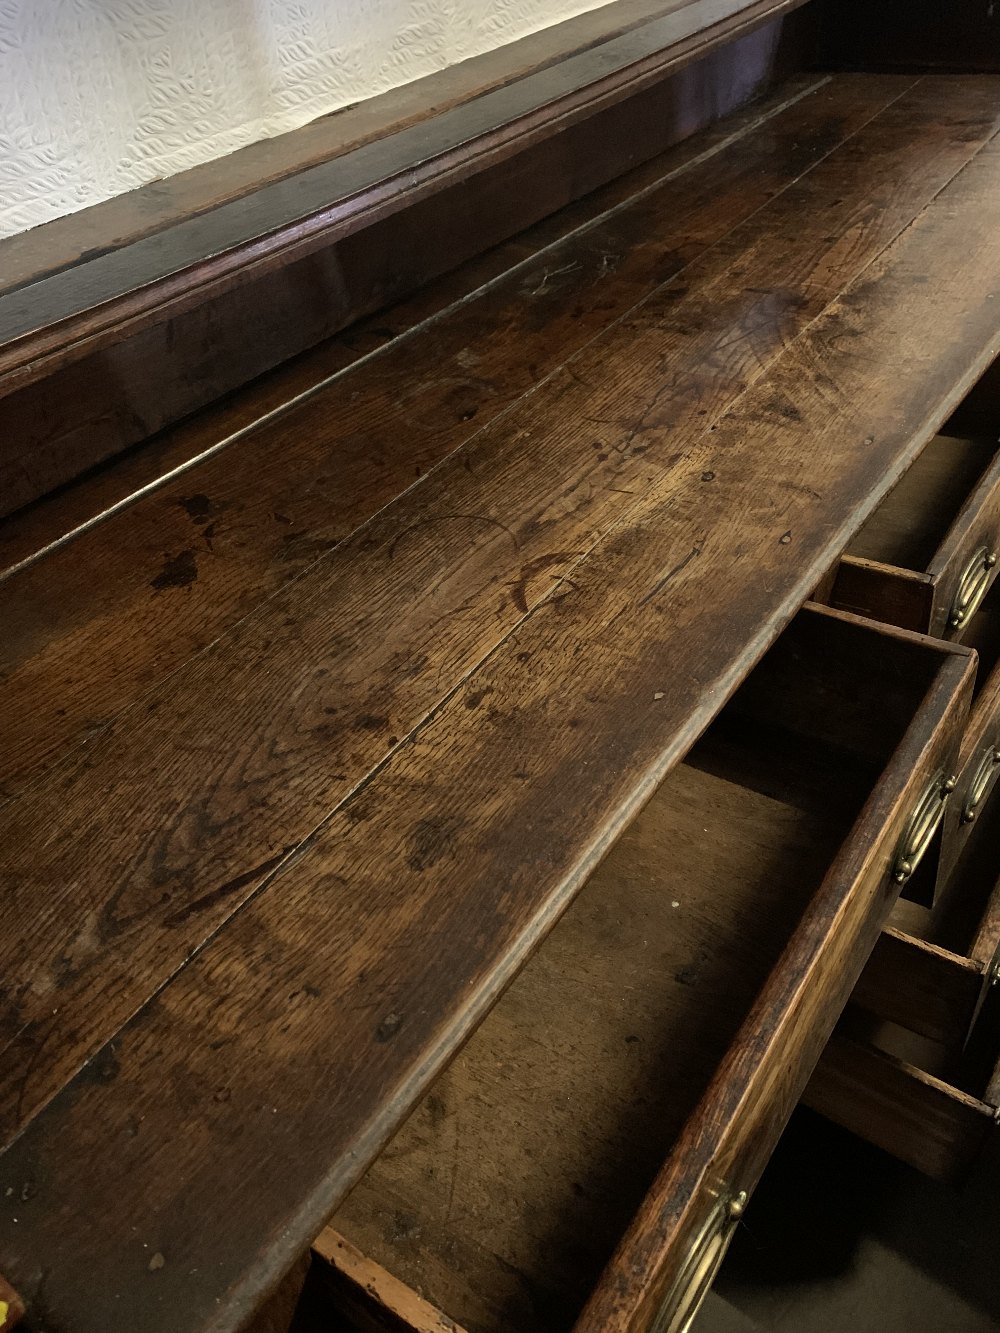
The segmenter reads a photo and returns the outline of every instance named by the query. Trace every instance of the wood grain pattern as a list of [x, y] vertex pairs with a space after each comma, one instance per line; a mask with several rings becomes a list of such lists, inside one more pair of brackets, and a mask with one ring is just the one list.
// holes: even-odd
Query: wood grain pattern
[[[612, 1251], [820, 883], [865, 796], [866, 766], [862, 761], [836, 775], [827, 750], [800, 741], [793, 757], [774, 764], [814, 807], [805, 811], [747, 787], [747, 751], [727, 745], [715, 770], [711, 733], [669, 776], [591, 877], [554, 930], [337, 1213], [332, 1225], [368, 1255], [469, 1329], [547, 1333], [569, 1328]], [[759, 727], [746, 747], [765, 748], [767, 731]]]
[[[234, 468], [232, 447], [0, 587], [0, 614], [5, 622], [2, 787], [9, 795], [72, 742], [79, 741], [208, 644], [464, 443], [472, 456], [451, 467], [469, 491], [477, 458], [506, 453], [513, 476], [536, 463], [532, 437], [506, 438], [532, 426], [536, 386], [585, 416], [601, 418], [602, 407], [575, 405], [584, 395], [564, 363], [658, 288], [691, 322], [672, 335], [677, 366], [679, 408], [689, 420], [714, 406], [692, 401], [708, 380], [722, 408], [766, 359], [815, 307], [812, 302], [769, 326], [736, 282], [724, 306], [717, 285], [733, 265], [739, 237], [692, 275], [687, 295], [666, 285], [741, 224], [746, 243], [764, 247], [753, 268], [761, 283], [786, 242], [766, 239], [776, 221], [823, 189], [848, 187], [851, 165], [827, 167], [827, 178], [814, 187], [800, 183], [795, 201], [779, 202], [784, 189], [906, 90], [898, 81], [871, 88], [856, 80], [840, 89], [823, 88], [742, 139], [520, 269], [472, 303], [460, 304], [425, 334], [394, 345], [309, 401], [238, 441], [240, 465]], [[898, 171], [900, 156], [915, 178], [907, 217], [971, 149], [943, 134], [942, 162], [914, 146], [908, 121], [920, 104], [904, 98], [892, 126], [870, 130]], [[620, 442], [594, 448], [611, 429], [596, 424], [577, 467], [593, 473], [595, 486], [629, 488]], [[565, 523], [541, 528], [507, 576], [514, 590], [528, 568], [529, 586], [547, 586], [549, 571], [531, 562], [573, 541]], [[781, 265], [809, 274], [810, 237], [821, 258], [827, 245], [809, 232]], [[953, 113], [962, 122], [983, 103], [981, 89], [958, 93]], [[868, 184], [855, 173], [843, 214], [863, 208]], [[105, 633], [111, 620], [133, 626], [109, 658]], [[477, 512], [472, 498], [453, 494], [441, 511]], [[419, 512], [385, 521], [394, 536], [421, 518]], [[726, 340], [717, 371], [703, 364], [707, 351]], [[558, 454], [542, 466], [563, 485], [564, 463]], [[523, 425], [503, 419], [521, 398]], [[742, 334], [747, 317], [762, 325], [749, 339]], [[607, 491], [604, 503], [623, 504], [628, 497]], [[590, 531], [589, 516], [579, 515], [575, 527]], [[579, 442], [569, 438], [562, 448], [579, 452]], [[504, 523], [503, 500], [490, 498]], [[533, 502], [531, 480], [519, 483]]]
[[464, 103], [682, 7], [689, 0], [622, 0], [584, 13], [351, 106], [334, 111], [298, 129], [255, 143], [212, 161], [0, 241], [0, 291], [8, 291], [125, 244], [256, 190], [261, 184], [283, 178]]
[[651, 86], [668, 71], [796, 6], [803, 0], [693, 0], [674, 12], [494, 91], [256, 191], [251, 209], [239, 199], [0, 297], [0, 393], [9, 392], [124, 336], [273, 267], [290, 262], [438, 190], [456, 176], [477, 171]]
[[[845, 543], [986, 363], [997, 328], [981, 275], [993, 239], [982, 210], [982, 191], [993, 189], [996, 155], [987, 148], [827, 314], [819, 318], [713, 431], [694, 430], [683, 460], [638, 499], [625, 522], [557, 587], [445, 706], [324, 828], [295, 868], [295, 880], [311, 901], [320, 884], [348, 886], [356, 961], [363, 955], [356, 913], [364, 902], [379, 961], [360, 986], [338, 966], [367, 1039], [346, 1046], [364, 1065], [342, 1075], [356, 1111], [339, 1116], [340, 1148], [324, 1137], [323, 1151], [339, 1164], [314, 1197], [314, 1224], [434, 1071], [476, 1020], [584, 878], [594, 859], [703, 727]], [[184, 968], [145, 1014], [125, 1060], [122, 1037], [114, 1042], [121, 1071], [98, 1091], [136, 1101], [143, 1083], [139, 1050], [164, 1052], [157, 1023], [166, 1021], [187, 1052], [191, 999], [233, 987], [242, 1000], [253, 939], [289, 958], [294, 941], [276, 925], [256, 925], [260, 913], [280, 904], [289, 922], [309, 920], [283, 875], [232, 921], [217, 943]], [[917, 379], [878, 372], [887, 347], [905, 361], [931, 288], [938, 353]], [[24, 1134], [2, 1159], [8, 1171], [58, 1107], [74, 1105], [92, 1133], [98, 1122], [80, 1100], [83, 1078]], [[476, 940], [483, 961], [471, 987], [463, 980], [476, 965], [467, 942], [461, 969], [421, 966], [449, 939]], [[248, 1072], [236, 1040], [240, 1031], [260, 1036], [263, 1013], [226, 1029], [234, 1071]], [[663, 662], [666, 643], [680, 645], [696, 672]], [[733, 515], [740, 515], [740, 558], [733, 563], [727, 543]], [[633, 398], [639, 327], [631, 327], [628, 386]], [[376, 1005], [374, 1028], [386, 1038], [370, 1043], [365, 995]], [[257, 715], [257, 705], [229, 682], [223, 692]], [[942, 273], [938, 257], [952, 237], [956, 262]], [[857, 431], [853, 404], [864, 401], [868, 434]], [[806, 422], [817, 454], [802, 457], [802, 423]], [[717, 602], [719, 559], [726, 569], [727, 601]], [[715, 556], [706, 562], [689, 554], [710, 542]], [[566, 792], [574, 790], [572, 831], [566, 825]], [[814, 456], [830, 470], [817, 491]], [[767, 422], [767, 455], [752, 447]], [[287, 990], [281, 991], [279, 1026], [288, 1021]], [[270, 1250], [270, 1263], [287, 1262], [281, 1242]], [[410, 959], [404, 1008], [400, 960]], [[422, 984], [435, 988], [434, 1003], [419, 998]], [[338, 1025], [335, 1048], [345, 1054], [345, 1032]], [[719, 611], [728, 606], [733, 619], [723, 629]], [[459, 987], [451, 1000], [439, 993], [444, 984]], [[460, 921], [463, 910], [473, 910], [477, 924]], [[259, 980], [275, 976], [274, 956]], [[239, 1299], [250, 1299], [257, 1272]], [[747, 643], [747, 623], [760, 627]], [[410, 942], [425, 940], [418, 957]]]
[[407, 200], [406, 207], [308, 255], [244, 281], [103, 347], [0, 399], [0, 513], [13, 510], [334, 333], [367, 312], [381, 308], [647, 158], [663, 151], [763, 91], [782, 71], [786, 59], [769, 24], [628, 97], [491, 167], [452, 182], [427, 198]]
[[[683, 1273], [687, 1255], [720, 1200], [752, 1191], [866, 959], [895, 893], [885, 879], [883, 853], [853, 858], [880, 828], [892, 848], [900, 823], [868, 806], [856, 827], [856, 838], [831, 870], [812, 909], [817, 916], [805, 918], [789, 942], [782, 962], [769, 979], [632, 1221], [574, 1329], [574, 1333], [650, 1333], [673, 1298], [674, 1285]], [[952, 750], [954, 716], [920, 762], [898, 750], [892, 764], [904, 766], [921, 788], [927, 772]], [[822, 937], [806, 945], [803, 938], [822, 920]], [[833, 895], [832, 879], [852, 888]], [[819, 906], [828, 891], [831, 900]]]
[[[888, 113], [869, 139], [784, 191], [782, 207], [714, 251], [685, 293], [667, 286], [343, 547], [311, 565], [55, 773], [8, 807], [21, 859], [10, 899], [29, 951], [51, 932], [51, 954], [21, 968], [5, 1032], [20, 1081], [5, 1106], [15, 1139], [0, 1158], [0, 1178], [25, 1202], [0, 1207], [0, 1269], [37, 1275], [40, 1255], [60, 1253], [43, 1293], [47, 1309], [79, 1310], [77, 1294], [112, 1253], [146, 1319], [176, 1330], [181, 1305], [192, 1328], [229, 1329], [250, 1310], [488, 1008], [648, 796], [709, 722], [995, 352], [1000, 249], [988, 206], [1000, 175], [994, 86], [983, 80], [961, 95], [982, 98], [977, 116], [941, 115], [946, 84], [925, 85], [924, 117]], [[888, 845], [867, 839], [855, 882], [868, 884], [806, 941], [810, 958], [830, 962], [836, 983], [792, 1002], [784, 980], [766, 999], [783, 1018], [768, 1060], [790, 1036], [805, 1069], [885, 905], [862, 872], [883, 872]], [[970, 661], [960, 650], [926, 648], [946, 656], [911, 743], [893, 759], [893, 795], [871, 814], [890, 841], [907, 815], [902, 792], [954, 743]], [[755, 1086], [745, 1137], [723, 1142], [720, 1161], [745, 1152], [752, 1177], [796, 1091], [785, 1065], [760, 1067], [745, 1044], [731, 1073]], [[885, 176], [911, 159], [929, 207]], [[719, 1123], [709, 1116], [700, 1146], [716, 1161]], [[192, 1216], [199, 1219], [200, 1264], [190, 1258]], [[820, 204], [831, 233], [806, 231]], [[88, 1188], [101, 1179], [101, 1216]]]
[[807, 1105], [934, 1178], [953, 1183], [962, 1182], [977, 1159], [994, 1125], [993, 1108], [910, 1064], [868, 1046], [838, 1037], [829, 1044], [820, 1061], [803, 1099]]
[[[0, 523], [0, 566], [5, 572], [161, 479], [175, 469], [189, 464], [206, 450], [363, 358], [384, 351], [393, 340], [407, 335], [428, 320], [441, 320], [457, 305], [482, 296], [481, 289], [500, 282], [512, 269], [564, 241], [578, 229], [593, 224], [680, 172], [689, 171], [687, 186], [692, 195], [699, 191], [697, 169], [728, 148], [727, 172], [740, 171], [740, 159], [731, 149], [740, 138], [746, 156], [756, 162], [757, 175], [747, 175], [745, 186], [754, 208], [763, 197], [752, 190], [757, 178], [778, 166], [765, 158], [761, 139], [748, 133], [822, 87], [828, 76], [802, 75], [783, 80], [780, 87], [754, 104], [725, 116], [724, 122], [698, 132], [648, 162], [616, 176], [612, 181], [464, 264], [388, 308], [353, 323], [350, 328], [273, 371], [231, 398], [216, 403], [99, 470]], [[914, 82], [897, 76], [880, 82], [887, 102]], [[798, 135], [816, 145], [821, 135], [803, 122]], [[404, 214], [393, 243], [414, 234]], [[454, 217], [448, 219], [448, 244], [459, 248]], [[831, 101], [826, 109], [831, 130], [839, 112]], [[846, 102], [839, 115], [843, 133], [848, 131]], [[871, 86], [863, 99], [871, 115]], [[835, 96], [846, 97], [847, 89], [838, 83]], [[790, 134], [784, 148], [790, 154], [794, 140]], [[680, 195], [674, 202], [680, 209], [688, 196]], [[354, 264], [364, 260], [363, 252], [352, 257]], [[854, 92], [860, 110], [861, 89]], [[20, 401], [15, 394], [3, 402]]]
[[[803, 326], [841, 270], [830, 261], [824, 237], [834, 215], [869, 217], [857, 165], [882, 151], [894, 163], [906, 142], [923, 192], [946, 167], [912, 142], [915, 106], [902, 98], [841, 163], [832, 154], [713, 252], [682, 292], [666, 284], [633, 313], [371, 522], [318, 560], [337, 534], [299, 536], [299, 574], [223, 636], [212, 626], [203, 651], [182, 670], [165, 676], [139, 707], [90, 739], [2, 814], [9, 928], [1, 947], [9, 988], [2, 1026], [23, 1077], [0, 1092], [0, 1122], [10, 1134], [281, 864], [532, 610], [573, 587], [573, 568], [601, 535], [630, 510], [650, 589], [671, 567], [643, 533], [683, 481], [693, 533], [673, 564], [701, 545], [711, 513], [736, 512], [765, 531], [829, 501], [807, 479], [795, 421], [788, 417], [787, 484], [763, 510], [754, 473], [718, 468], [713, 421]], [[142, 579], [143, 604], [155, 620], [163, 598], [176, 598], [184, 625], [215, 578], [225, 590], [232, 566], [189, 548], [163, 559], [163, 530], [157, 522], [145, 530], [155, 572]], [[893, 181], [891, 221], [881, 209], [851, 248], [849, 272], [910, 217], [913, 200]], [[193, 526], [212, 526], [218, 494], [188, 490], [170, 518], [189, 537]], [[818, 197], [856, 185], [822, 216], [817, 262], [815, 234], [791, 221]], [[295, 557], [296, 512], [266, 504], [272, 534]], [[945, 161], [968, 154], [968, 102], [989, 89], [962, 91], [961, 139], [943, 130]], [[348, 486], [343, 469], [319, 488], [312, 467], [304, 475], [306, 502], [329, 512], [329, 491]], [[833, 477], [829, 490], [843, 487], [847, 512], [881, 473]], [[372, 437], [348, 427], [358, 451], [348, 495], [366, 482]], [[78, 648], [68, 663], [91, 709], [98, 693]], [[48, 592], [46, 613], [69, 589], [48, 584], [41, 564], [28, 585]], [[778, 267], [785, 284], [779, 310], [759, 292]], [[790, 573], [799, 553], [780, 541], [767, 560]], [[100, 563], [66, 548], [64, 567], [76, 577]], [[38, 627], [39, 600], [23, 591], [13, 607]], [[264, 537], [257, 522], [234, 533], [235, 543], [259, 549]], [[106, 602], [94, 627], [104, 657], [106, 625], [121, 614]], [[136, 642], [159, 647], [146, 622], [131, 616]], [[763, 586], [755, 592], [765, 620], [770, 598]], [[28, 658], [28, 681], [42, 666], [39, 654]], [[81, 910], [81, 882], [93, 885]], [[869, 448], [860, 437], [856, 467]]]
[[[579, 844], [580, 821], [568, 828], [564, 813], [568, 771], [580, 772], [579, 756], [550, 786], [560, 813], [541, 810], [523, 781], [525, 807], [511, 812], [505, 829], [497, 818], [512, 790], [509, 766], [538, 763], [536, 748], [495, 744], [503, 719], [474, 718], [462, 699], [457, 718], [473, 731], [488, 726], [482, 753], [493, 757], [467, 773], [465, 809], [481, 809], [479, 793], [488, 794], [491, 811], [484, 826], [439, 830], [431, 785], [448, 781], [439, 753], [420, 751], [422, 823], [413, 831], [402, 808], [393, 827], [354, 804], [347, 823], [400, 853], [401, 864], [386, 869], [331, 828], [318, 873], [278, 880], [278, 894], [258, 897], [209, 952], [197, 958], [74, 1087], [67, 1100], [88, 1127], [87, 1161], [112, 1172], [122, 1243], [102, 1227], [99, 1242], [116, 1247], [122, 1263], [117, 1310], [132, 1299], [151, 1330], [161, 1318], [177, 1328], [177, 1310], [213, 1312], [204, 1327], [224, 1328], [256, 1304], [259, 1279], [287, 1261], [321, 1217], [283, 1218], [279, 1198], [302, 1200], [333, 1158], [330, 1140], [342, 1132], [363, 1087], [378, 1088], [382, 1115], [400, 1052], [423, 1046], [419, 1013], [439, 1011], [441, 988], [455, 989], [467, 1032], [481, 1015], [470, 1008], [470, 968], [507, 960], [523, 920], [514, 896], [533, 902], [543, 856], [551, 860], [557, 836], [564, 856]], [[867, 807], [872, 832], [862, 830], [827, 889], [839, 900], [857, 857], [886, 885], [886, 863], [915, 791], [956, 741], [971, 662], [957, 651], [917, 640], [911, 690], [927, 692], [905, 743], [894, 752], [880, 798]], [[37, 1135], [50, 1117], [62, 1118], [59, 1103], [43, 1113], [0, 1160], [0, 1185], [28, 1170], [36, 1193], [19, 1205], [16, 1229], [0, 1214], [5, 1261], [10, 1243], [45, 1249], [35, 1224], [65, 1231], [77, 1208], [61, 1189], [58, 1203], [42, 1182], [64, 1176]], [[169, 1219], [174, 1208], [148, 1213], [150, 1176], [159, 1177], [166, 1147], [155, 1121], [180, 1114], [188, 1127], [173, 1140], [212, 1152], [212, 1174], [180, 1164], [174, 1152], [171, 1182], [183, 1214], [202, 1217], [196, 1275], [185, 1253], [194, 1240]], [[512, 849], [530, 836], [533, 843], [515, 877], [478, 874], [467, 894], [454, 894], [454, 881], [467, 883], [483, 850], [509, 868]], [[852, 636], [861, 651], [856, 660], [870, 663], [877, 657], [880, 634], [832, 615], [833, 638]], [[224, 1228], [206, 1224], [222, 1202], [208, 1178], [217, 1170], [228, 1182], [248, 1182], [241, 1207], [234, 1209], [227, 1189]], [[243, 1264], [256, 1255], [255, 1269], [218, 1309], [220, 1269]], [[95, 1100], [125, 1099], [128, 1123], [109, 1135], [106, 1115], [95, 1115]], [[357, 1061], [315, 1095], [317, 1073], [332, 1053]], [[622, 716], [640, 736], [655, 722], [656, 700], [634, 717], [631, 704]], [[155, 1090], [131, 1063], [141, 1049], [158, 1062]], [[83, 1270], [66, 1250], [57, 1266], [66, 1292]], [[61, 1299], [50, 1282], [36, 1301], [57, 1322]], [[141, 1199], [142, 1220], [127, 1217], [123, 1192], [126, 1178]], [[330, 851], [340, 846], [355, 867], [346, 877], [326, 864]], [[366, 1047], [345, 1038], [345, 1026], [359, 1022], [377, 1035]], [[146, 1245], [168, 1258], [150, 1286]], [[510, 978], [494, 974], [471, 982], [478, 997]], [[356, 1140], [346, 1155], [354, 1170], [372, 1150]], [[251, 1127], [276, 1140], [263, 1154], [248, 1135]], [[428, 1011], [416, 995], [426, 985], [437, 996]], [[407, 936], [415, 929], [424, 942], [416, 955]], [[564, 904], [555, 902], [546, 909], [547, 926]], [[256, 1054], [248, 1064], [239, 1051], [246, 1041]], [[571, 727], [558, 734], [582, 739], [586, 732]], [[423, 887], [421, 903], [403, 880]], [[583, 848], [589, 863], [604, 849]], [[857, 900], [873, 909], [879, 894]], [[93, 1271], [93, 1253], [78, 1260]], [[105, 1158], [113, 1143], [118, 1166]], [[516, 950], [531, 948], [523, 933]], [[499, 931], [505, 940], [494, 960]], [[387, 809], [400, 805], [398, 789]], [[835, 933], [842, 944], [852, 930]]]

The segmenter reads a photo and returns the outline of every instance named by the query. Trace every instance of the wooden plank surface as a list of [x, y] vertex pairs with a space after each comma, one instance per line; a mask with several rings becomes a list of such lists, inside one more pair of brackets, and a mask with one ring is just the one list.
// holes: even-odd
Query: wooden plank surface
[[471, 257], [480, 254], [758, 96], [795, 63], [778, 18], [666, 75], [636, 96], [617, 102], [492, 166], [451, 182], [431, 197], [408, 200], [402, 209], [293, 261], [242, 282], [94, 351], [0, 400], [0, 512], [12, 511], [300, 352], [374, 310], [383, 309]]
[[239, 198], [89, 261], [0, 296], [0, 393], [10, 392], [87, 353], [245, 280], [310, 252], [441, 189], [447, 182], [496, 162], [642, 90], [713, 47], [802, 4], [803, 0], [693, 0], [675, 11], [496, 90], [258, 190], [249, 205]]
[[[20, 1075], [4, 1107], [8, 1134], [25, 1125], [0, 1159], [0, 1185], [15, 1188], [0, 1210], [0, 1268], [17, 1278], [60, 1254], [44, 1288], [45, 1308], [76, 1311], [95, 1270], [121, 1273], [121, 1295], [176, 1330], [179, 1297], [192, 1327], [228, 1329], [305, 1241], [568, 902], [603, 851], [718, 709], [993, 355], [999, 334], [1000, 245], [988, 205], [1000, 184], [995, 85], [984, 80], [978, 130], [940, 115], [949, 84], [927, 83], [924, 121], [909, 115], [921, 171], [930, 171], [942, 138], [954, 154], [923, 212], [878, 155], [903, 149], [890, 112], [881, 136], [831, 162], [825, 193], [812, 172], [782, 196], [786, 213], [730, 241], [732, 263], [653, 297], [466, 450], [225, 636], [9, 810], [18, 975], [7, 1059]], [[824, 203], [837, 256], [801, 238]], [[77, 1061], [130, 1013], [135, 1015], [60, 1092]], [[525, 550], [549, 557], [525, 589]], [[877, 192], [845, 204], [842, 189], [864, 179]], [[185, 1250], [198, 1217], [199, 1276]], [[86, 1234], [69, 1254], [68, 1229], [86, 1215]], [[60, 894], [83, 908], [71, 930]], [[52, 931], [52, 954], [41, 960], [37, 942]], [[101, 1326], [94, 1306], [73, 1327]], [[102, 1179], [100, 1218], [89, 1182]], [[151, 1271], [142, 1246], [165, 1258]]]
[[[228, 449], [39, 565], [0, 585], [0, 618], [4, 623], [0, 787], [8, 796], [71, 743], [83, 739], [294, 577], [456, 449], [497, 420], [603, 330], [753, 215], [906, 90], [906, 82], [852, 80], [823, 88], [761, 126], [757, 134], [734, 142], [577, 236], [527, 262], [473, 302], [459, 301], [433, 327], [391, 347], [312, 399], [239, 441], [241, 465], [235, 469]], [[905, 101], [889, 140], [914, 173], [912, 210], [927, 199], [961, 149], [943, 135], [942, 162], [927, 166], [918, 161], [903, 118], [915, 108]], [[114, 658], [106, 652], [106, 629], [112, 618], [136, 629], [119, 637]], [[958, 93], [955, 116], [983, 110], [980, 96]], [[210, 419], [207, 439], [198, 425], [187, 429], [206, 448], [222, 434]], [[732, 265], [731, 248], [714, 260], [709, 276]], [[714, 327], [729, 328], [733, 312], [722, 311]], [[857, 180], [851, 198], [859, 208], [864, 185]], [[755, 366], [749, 345], [742, 358]]]
[[[822, 307], [971, 153], [969, 115], [976, 107], [991, 128], [1000, 112], [987, 82], [969, 90], [950, 83], [921, 95], [928, 140], [940, 135], [942, 162], [913, 132], [921, 98], [901, 98], [865, 131], [793, 184], [690, 268], [685, 288], [667, 283], [399, 498], [329, 551], [337, 530], [302, 534], [295, 509], [264, 507], [276, 545], [300, 563], [255, 611], [237, 601], [230, 626], [207, 625], [180, 670], [168, 671], [150, 627], [167, 597], [178, 603], [173, 625], [196, 624], [202, 585], [214, 578], [231, 599], [232, 566], [215, 560], [222, 541], [215, 529], [208, 554], [165, 555], [158, 521], [143, 530], [154, 556], [140, 585], [146, 616], [105, 603], [96, 622], [95, 655], [107, 656], [107, 625], [125, 623], [162, 676], [132, 708], [90, 736], [0, 813], [9, 910], [0, 958], [10, 988], [2, 1019], [19, 1077], [0, 1089], [0, 1138], [15, 1132], [113, 1031], [383, 763], [534, 607], [568, 588], [579, 559], [648, 493], [673, 480], [684, 451], [712, 438], [712, 425]], [[345, 423], [355, 462], [318, 482], [312, 452], [303, 490], [307, 506], [331, 520], [329, 493], [365, 494], [372, 452], [387, 428], [378, 412], [369, 433]], [[916, 177], [912, 193], [892, 175], [882, 207], [873, 208], [861, 161], [898, 165], [901, 157]], [[171, 517], [183, 532], [213, 525], [216, 493], [190, 489]], [[38, 592], [10, 603], [34, 618], [46, 588], [45, 615], [59, 598], [72, 609], [78, 601], [68, 584], [48, 585], [42, 563], [31, 572]], [[87, 558], [67, 547], [63, 569], [107, 571], [115, 562], [112, 535]], [[91, 708], [98, 698], [87, 659], [71, 643], [66, 662]], [[697, 487], [699, 503], [726, 508], [733, 500], [712, 467]], [[258, 508], [229, 538], [238, 549], [264, 542]], [[400, 374], [384, 369], [377, 407], [399, 392]], [[834, 221], [865, 221], [846, 251]], [[502, 328], [522, 329], [525, 302], [519, 297]], [[119, 643], [105, 680], [128, 659], [128, 640]], [[426, 425], [433, 436], [444, 408], [436, 396]], [[425, 375], [436, 350], [413, 343]], [[27, 699], [17, 711], [38, 725], [37, 701]], [[411, 429], [421, 418], [412, 399], [402, 404]], [[939, 101], [956, 97], [951, 127]], [[43, 666], [38, 653], [28, 660], [29, 677]], [[210, 509], [190, 518], [200, 494]], [[222, 454], [212, 465], [233, 470]], [[255, 467], [245, 473], [262, 490]]]
[[[175, 470], [190, 466], [232, 434], [258, 423], [266, 414], [323, 385], [324, 381], [364, 358], [385, 353], [396, 339], [409, 336], [427, 320], [444, 321], [455, 306], [479, 299], [514, 269], [555, 248], [575, 231], [594, 224], [682, 172], [687, 172], [687, 191], [697, 192], [695, 168], [742, 140], [742, 156], [729, 151], [727, 172], [740, 172], [743, 155], [757, 163], [757, 173], [746, 175], [746, 191], [769, 169], [760, 140], [748, 133], [830, 82], [828, 75], [808, 73], [784, 79], [774, 91], [593, 191], [394, 304], [352, 324], [350, 328], [273, 371], [239, 393], [209, 407], [56, 494], [52, 494], [0, 523], [0, 570], [4, 574], [86, 525], [95, 523], [147, 490], [163, 484]], [[895, 76], [881, 85], [889, 101], [915, 82]], [[801, 127], [798, 138], [809, 138], [813, 154], [820, 134]], [[831, 137], [836, 108], [829, 103]], [[687, 192], [675, 202], [686, 209]], [[564, 266], [557, 253], [551, 254], [555, 266]], [[837, 95], [847, 92], [847, 86], [838, 81]], [[871, 115], [870, 91], [863, 96]], [[796, 139], [789, 134], [788, 153]], [[752, 207], [763, 197], [754, 193]]]

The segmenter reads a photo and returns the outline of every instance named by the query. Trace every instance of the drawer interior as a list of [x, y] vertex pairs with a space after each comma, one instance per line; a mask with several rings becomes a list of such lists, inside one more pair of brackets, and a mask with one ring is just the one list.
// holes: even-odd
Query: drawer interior
[[859, 531], [847, 549], [847, 555], [915, 571], [926, 570], [962, 508], [981, 481], [1000, 450], [1000, 445], [995, 434], [970, 436], [940, 434], [934, 437], [899, 482]]
[[667, 777], [479, 1028], [383, 1151], [331, 1222], [353, 1246], [472, 1333], [515, 1328], [524, 1333], [569, 1328], [709, 1081], [929, 686], [934, 664], [919, 646], [851, 620], [810, 610], [801, 614], [682, 763]]

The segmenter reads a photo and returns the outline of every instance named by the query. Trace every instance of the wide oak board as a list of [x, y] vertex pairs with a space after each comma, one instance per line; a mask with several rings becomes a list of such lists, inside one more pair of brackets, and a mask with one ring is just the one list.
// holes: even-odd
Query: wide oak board
[[[309, 533], [298, 574], [230, 628], [214, 624], [201, 653], [162, 677], [151, 691], [0, 810], [8, 909], [0, 959], [9, 988], [0, 1020], [18, 1076], [0, 1088], [0, 1141], [15, 1132], [146, 999], [401, 745], [535, 607], [574, 588], [575, 567], [618, 522], [693, 478], [693, 537], [675, 559], [685, 566], [700, 555], [712, 512], [739, 526], [744, 506], [790, 517], [795, 505], [824, 499], [823, 484], [793, 414], [786, 416], [802, 479], [761, 488], [753, 468], [743, 476], [691, 461], [698, 450], [714, 455], [716, 422], [825, 306], [910, 221], [919, 202], [941, 189], [1000, 118], [991, 83], [929, 82], [919, 101], [906, 96], [689, 266], [687, 284], [667, 283], [325, 556], [327, 540]], [[153, 590], [195, 610], [202, 579], [181, 579], [180, 560], [172, 556]], [[844, 478], [856, 505], [882, 477], [875, 466]], [[103, 563], [70, 547], [55, 557], [92, 570]], [[767, 584], [760, 618], [742, 621], [769, 639]], [[99, 623], [102, 654], [118, 617], [111, 608]], [[92, 708], [83, 656], [70, 659]], [[914, 175], [910, 190], [897, 179], [901, 157]], [[210, 553], [194, 563], [227, 578]], [[656, 563], [665, 558], [659, 540], [643, 541]], [[133, 628], [139, 644], [153, 633], [140, 619]], [[255, 527], [233, 538], [249, 545], [259, 538]], [[743, 532], [724, 562], [740, 558]], [[146, 594], [154, 621], [162, 603]], [[26, 572], [42, 580], [47, 561]], [[669, 558], [657, 577], [673, 577]]]
[[[50, 1309], [74, 1311], [74, 1329], [107, 1329], [118, 1289], [142, 1304], [152, 1281], [159, 1327], [231, 1329], [304, 1245], [581, 887], [594, 865], [723, 704], [992, 357], [1000, 334], [1000, 246], [990, 206], [1000, 188], [997, 82], [929, 80], [918, 85], [690, 266], [683, 281], [662, 286], [338, 547], [319, 557], [6, 807], [2, 833], [10, 906], [1, 962], [12, 996], [2, 1021], [10, 1070], [0, 1104], [6, 1150], [0, 1160], [0, 1268]], [[122, 1265], [122, 1289], [107, 1283], [97, 1306], [92, 1277]]]
[[[592, 339], [742, 225], [758, 237], [789, 211], [780, 198], [792, 183], [893, 102], [899, 108], [892, 130], [876, 120], [870, 130], [892, 162], [893, 180], [902, 169], [912, 176], [912, 194], [894, 184], [895, 207], [906, 221], [972, 151], [965, 119], [974, 113], [988, 134], [995, 118], [980, 89], [948, 91], [960, 129], [941, 123], [939, 155], [915, 147], [907, 121], [921, 106], [905, 81], [851, 79], [818, 90], [664, 183], [520, 266], [488, 290], [444, 313], [435, 324], [366, 362], [220, 453], [0, 586], [0, 620], [4, 621], [0, 789], [9, 795], [74, 740], [84, 739], [175, 667], [202, 649], [463, 444], [472, 448], [492, 421], [498, 423], [486, 447], [504, 430], [503, 414], [547, 379]], [[720, 311], [700, 337], [724, 339], [742, 310]], [[855, 172], [844, 213], [870, 207], [866, 183]], [[733, 266], [729, 246], [707, 263], [707, 280]], [[799, 244], [809, 255], [826, 247], [813, 228]], [[108, 625], [116, 626], [114, 657], [107, 653]], [[756, 368], [755, 349], [745, 346], [741, 356]]]

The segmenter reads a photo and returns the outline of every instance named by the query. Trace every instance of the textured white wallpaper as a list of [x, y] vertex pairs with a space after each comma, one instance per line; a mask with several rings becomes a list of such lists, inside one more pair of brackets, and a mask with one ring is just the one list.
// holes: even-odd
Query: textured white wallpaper
[[10, 235], [304, 123], [334, 109], [375, 94], [608, 2], [604, 0], [0, 0], [0, 236]]

